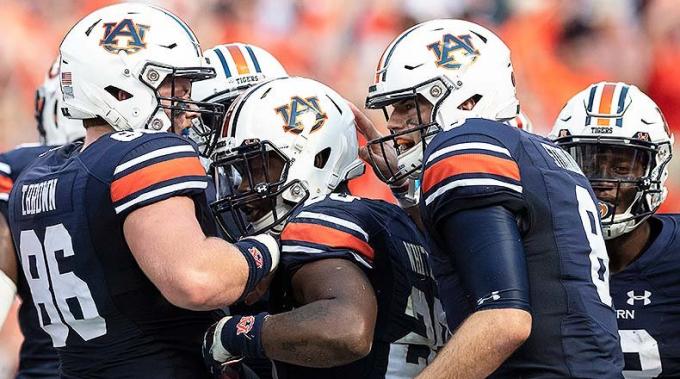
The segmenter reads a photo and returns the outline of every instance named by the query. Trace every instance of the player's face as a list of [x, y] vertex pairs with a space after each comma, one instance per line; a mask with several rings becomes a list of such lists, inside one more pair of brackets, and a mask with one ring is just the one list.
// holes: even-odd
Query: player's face
[[581, 162], [584, 173], [592, 182], [594, 191], [598, 199], [616, 205], [616, 214], [625, 212], [635, 199], [638, 189], [638, 183], [647, 173], [647, 169], [650, 157], [648, 152], [628, 147], [610, 146], [591, 146], [593, 152], [589, 154], [591, 158]]
[[[279, 180], [284, 167], [284, 162], [273, 154], [265, 153], [266, 159], [263, 160], [261, 156], [254, 157], [243, 163], [236, 165], [235, 167], [241, 177], [241, 181], [236, 190], [237, 193], [245, 193], [254, 190], [257, 192], [258, 186], [260, 186], [275, 182]], [[258, 220], [265, 216], [275, 208], [274, 199], [264, 199], [254, 201], [249, 203], [244, 206], [244, 211], [249, 222], [253, 222]], [[245, 166], [248, 165], [250, 170]]]
[[[170, 100], [162, 99], [161, 104], [165, 106], [180, 106], [184, 108], [184, 112], [165, 108], [166, 115], [173, 121], [173, 129], [176, 134], [181, 134], [184, 129], [191, 127], [191, 120], [199, 116], [199, 113], [191, 111], [197, 109], [197, 106], [193, 104], [180, 103], [172, 104]], [[191, 90], [192, 82], [187, 78], [175, 77], [174, 80], [169, 75], [159, 87], [158, 91], [160, 96], [164, 98], [174, 97], [183, 100], [191, 100]]]
[[[415, 128], [423, 124], [427, 124], [431, 122], [431, 114], [433, 106], [427, 101], [419, 97], [416, 101], [409, 99], [402, 100], [391, 105], [387, 111], [389, 116], [387, 127], [391, 133], [398, 133], [406, 130]], [[421, 141], [421, 132], [416, 131], [397, 137], [395, 140], [397, 147], [398, 153], [404, 152], [417, 144]]]

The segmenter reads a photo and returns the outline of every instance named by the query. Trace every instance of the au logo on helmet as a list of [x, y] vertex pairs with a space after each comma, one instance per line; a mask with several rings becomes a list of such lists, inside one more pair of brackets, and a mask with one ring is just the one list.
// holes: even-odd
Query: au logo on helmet
[[295, 134], [299, 134], [304, 130], [305, 126], [304, 120], [300, 120], [307, 114], [312, 114], [315, 120], [310, 132], [315, 131], [323, 126], [328, 118], [326, 113], [322, 111], [319, 102], [318, 97], [315, 96], [303, 98], [298, 96], [293, 96], [288, 104], [275, 108], [275, 111], [283, 117], [285, 123], [283, 127], [286, 132], [290, 132]]
[[145, 36], [150, 27], [146, 25], [137, 24], [131, 19], [124, 19], [118, 22], [103, 24], [104, 32], [104, 38], [100, 40], [100, 45], [109, 52], [116, 54], [121, 51], [131, 54], [135, 53], [146, 47]]
[[463, 56], [474, 55], [476, 56], [480, 54], [474, 47], [471, 40], [472, 39], [471, 35], [467, 34], [456, 36], [449, 34], [445, 34], [440, 41], [434, 42], [426, 47], [433, 52], [437, 61], [437, 66], [449, 69], [457, 69], [461, 67], [461, 63], [456, 59], [456, 55], [462, 53]]

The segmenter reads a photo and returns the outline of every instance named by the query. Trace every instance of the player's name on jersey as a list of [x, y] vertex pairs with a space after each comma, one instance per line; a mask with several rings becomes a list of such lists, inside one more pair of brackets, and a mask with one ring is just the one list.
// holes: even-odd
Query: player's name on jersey
[[22, 215], [33, 215], [45, 212], [56, 210], [56, 191], [58, 178], [54, 178], [43, 182], [32, 184], [22, 186]]

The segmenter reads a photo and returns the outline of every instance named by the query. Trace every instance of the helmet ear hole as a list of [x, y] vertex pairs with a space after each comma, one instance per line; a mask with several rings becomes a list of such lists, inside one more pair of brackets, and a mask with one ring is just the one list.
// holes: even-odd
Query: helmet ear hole
[[117, 87], [110, 85], [106, 87], [105, 86], [105, 90], [115, 98], [119, 101], [123, 101], [133, 97], [133, 95], [128, 92], [121, 89]]
[[465, 110], [473, 110], [477, 103], [481, 100], [482, 96], [483, 95], [477, 94], [476, 94], [467, 99], [458, 106], [458, 109]]
[[314, 165], [316, 168], [323, 169], [327, 163], [330, 156], [331, 150], [330, 146], [317, 153], [314, 160]]

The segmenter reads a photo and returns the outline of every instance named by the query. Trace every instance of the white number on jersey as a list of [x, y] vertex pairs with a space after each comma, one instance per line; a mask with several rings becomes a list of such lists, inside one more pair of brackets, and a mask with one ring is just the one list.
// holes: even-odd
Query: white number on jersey
[[[41, 326], [51, 337], [55, 347], [61, 347], [65, 346], [70, 327], [86, 341], [106, 334], [106, 321], [99, 315], [88, 285], [72, 272], [60, 273], [56, 255], [60, 251], [66, 258], [74, 255], [71, 236], [62, 223], [45, 228], [44, 244], [41, 243], [35, 231], [31, 230], [22, 231], [20, 235], [19, 248], [22, 259], [22, 268], [28, 284], [37, 310]], [[82, 312], [82, 319], [76, 319], [67, 303], [70, 298], [76, 300]], [[50, 320], [43, 319], [40, 304], [42, 304]], [[31, 262], [36, 269], [34, 273], [31, 272]]]
[[597, 290], [600, 300], [608, 306], [612, 306], [612, 300], [609, 289], [609, 274], [608, 257], [602, 233], [597, 210], [593, 200], [588, 190], [580, 186], [576, 186], [576, 197], [579, 208], [579, 213], [584, 231], [590, 246], [591, 251], [589, 255], [591, 266], [591, 279]]
[[641, 370], [624, 370], [623, 374], [626, 379], [631, 379], [654, 378], [658, 376], [662, 373], [662, 368], [659, 350], [657, 342], [646, 330], [642, 329], [636, 330], [619, 330], [619, 334], [621, 338], [621, 345], [623, 353], [635, 353], [639, 354]]

